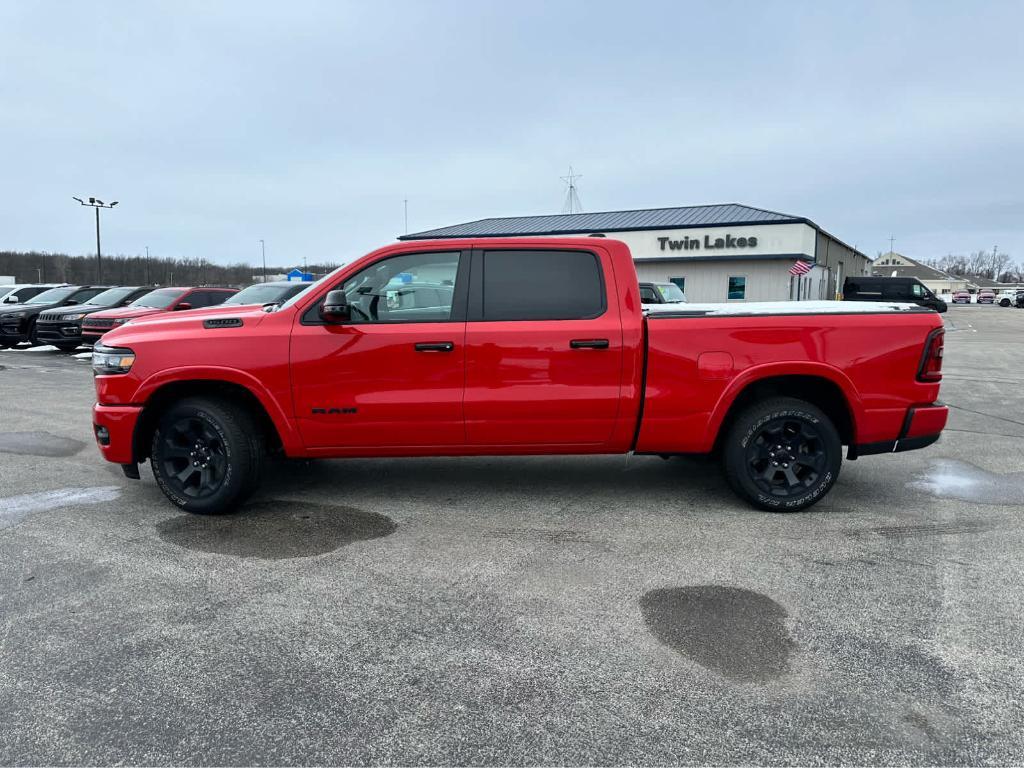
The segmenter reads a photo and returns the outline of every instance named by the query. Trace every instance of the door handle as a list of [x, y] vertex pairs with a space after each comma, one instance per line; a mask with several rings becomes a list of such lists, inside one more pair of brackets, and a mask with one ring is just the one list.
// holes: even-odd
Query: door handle
[[570, 341], [570, 347], [574, 349], [605, 349], [609, 348], [609, 343], [608, 339], [576, 339]]
[[414, 347], [417, 352], [450, 352], [454, 350], [454, 342], [418, 342]]

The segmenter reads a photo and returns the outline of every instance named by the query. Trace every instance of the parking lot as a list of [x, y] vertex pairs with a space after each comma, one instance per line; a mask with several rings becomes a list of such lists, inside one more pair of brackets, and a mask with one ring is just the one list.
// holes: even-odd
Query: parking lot
[[926, 450], [847, 462], [831, 495], [807, 513], [786, 516], [753, 511], [736, 500], [712, 463], [694, 459], [575, 457], [358, 460], [280, 463], [245, 513], [214, 519], [182, 514], [163, 499], [146, 465], [139, 483], [100, 459], [91, 432], [92, 377], [87, 360], [44, 349], [0, 351], [0, 763], [357, 764], [837, 763], [1014, 764], [1024, 755], [1022, 631], [1024, 527], [1024, 311], [967, 304], [948, 311], [943, 399], [954, 409], [942, 441]]

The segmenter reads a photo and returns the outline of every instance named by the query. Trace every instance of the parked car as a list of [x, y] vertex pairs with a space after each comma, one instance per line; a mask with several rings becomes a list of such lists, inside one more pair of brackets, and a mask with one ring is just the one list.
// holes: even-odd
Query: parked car
[[195, 287], [171, 287], [152, 290], [122, 308], [98, 312], [84, 318], [82, 326], [82, 334], [84, 342], [93, 343], [109, 330], [135, 319], [166, 312], [206, 308], [222, 304], [225, 300], [238, 293], [237, 289], [229, 288]]
[[917, 279], [910, 277], [888, 277], [855, 276], [846, 278], [843, 289], [843, 300], [848, 301], [869, 301], [904, 302], [913, 303], [942, 313], [948, 310], [946, 302], [937, 296]]
[[952, 302], [956, 304], [971, 304], [971, 294], [965, 290], [955, 291], [953, 295]]
[[643, 305], [657, 304], [685, 303], [686, 299], [685, 295], [681, 289], [676, 284], [669, 282], [660, 283], [650, 282], [640, 282], [639, 286], [641, 301]]
[[251, 285], [239, 291], [224, 303], [230, 305], [262, 305], [282, 303], [303, 291], [310, 286], [313, 282], [279, 281], [275, 281]]
[[991, 290], [978, 290], [976, 302], [978, 304], [994, 304], [996, 296], [995, 292]]
[[1018, 290], [1015, 295], [1014, 306], [1018, 308], [1024, 308], [1024, 290]]
[[37, 345], [36, 330], [38, 316], [44, 311], [81, 304], [109, 288], [109, 286], [82, 286], [71, 285], [52, 288], [8, 309], [5, 304], [0, 306], [0, 332], [0, 346], [7, 347], [27, 341]]
[[9, 305], [23, 303], [37, 295], [52, 288], [61, 286], [66, 284], [60, 283], [51, 283], [49, 284], [24, 284], [6, 285], [0, 286], [0, 307], [5, 307]]
[[[641, 306], [632, 255], [624, 243], [610, 239], [556, 237], [396, 242], [334, 272], [288, 301], [272, 308], [239, 306], [152, 317], [114, 329], [93, 350], [97, 403], [93, 409], [94, 432], [102, 455], [138, 479], [138, 463], [149, 459], [158, 485], [172, 503], [192, 513], [220, 513], [235, 507], [258, 486], [268, 452], [300, 457], [638, 453], [663, 455], [720, 453], [731, 487], [752, 505], [772, 511], [798, 511], [822, 499], [838, 477], [845, 443], [849, 458], [922, 448], [937, 441], [949, 409], [938, 403], [944, 332], [936, 313], [913, 305], [827, 301]], [[390, 290], [413, 299], [392, 307]], [[442, 307], [437, 284], [454, 288]], [[416, 284], [429, 293], [419, 302]]]
[[996, 297], [996, 302], [1002, 307], [1009, 307], [1014, 304], [1017, 292], [1013, 290], [1006, 290], [999, 292]]
[[38, 316], [36, 328], [36, 338], [38, 342], [52, 345], [65, 352], [73, 351], [85, 341], [83, 334], [83, 319], [92, 314], [108, 309], [124, 306], [152, 290], [150, 286], [136, 286], [134, 287], [116, 287], [110, 288], [75, 306], [54, 309], [45, 311]]

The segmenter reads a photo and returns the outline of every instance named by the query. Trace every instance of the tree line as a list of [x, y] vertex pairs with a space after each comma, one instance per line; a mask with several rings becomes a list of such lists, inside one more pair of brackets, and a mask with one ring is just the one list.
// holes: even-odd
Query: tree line
[[[165, 258], [117, 255], [102, 257], [102, 280], [97, 274], [97, 261], [95, 256], [74, 256], [60, 253], [0, 251], [0, 275], [13, 275], [18, 283], [56, 283], [122, 285], [202, 285], [232, 287], [242, 287], [261, 280], [262, 268], [241, 262], [227, 265], [215, 264], [205, 259], [187, 258]], [[318, 276], [333, 270], [338, 264], [325, 263], [305, 266], [304, 270]], [[293, 268], [267, 267], [268, 275], [286, 273]]]
[[968, 255], [949, 255], [922, 261], [926, 265], [955, 276], [982, 277], [1003, 282], [1024, 282], [1024, 263], [1015, 261], [1009, 254], [993, 251], [975, 251]]

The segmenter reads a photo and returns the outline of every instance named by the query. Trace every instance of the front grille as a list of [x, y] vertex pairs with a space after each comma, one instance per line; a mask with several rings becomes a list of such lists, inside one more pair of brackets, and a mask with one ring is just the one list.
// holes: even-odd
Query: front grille
[[94, 318], [96, 319], [86, 318], [83, 323], [83, 326], [93, 328], [110, 328], [114, 327], [115, 319]]
[[39, 322], [50, 322], [60, 320], [62, 316], [56, 313], [41, 313], [38, 318]]

